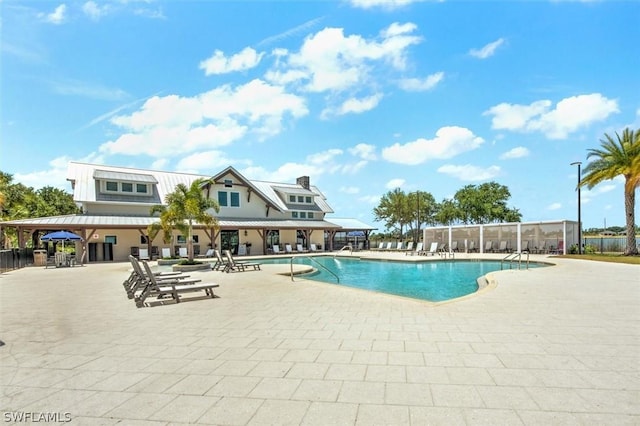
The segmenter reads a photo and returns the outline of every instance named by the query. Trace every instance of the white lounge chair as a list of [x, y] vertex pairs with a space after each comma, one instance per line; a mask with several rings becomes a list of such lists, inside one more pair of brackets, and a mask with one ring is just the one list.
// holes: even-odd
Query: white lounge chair
[[439, 246], [438, 242], [432, 242], [430, 247], [428, 251], [424, 251], [423, 254], [426, 255], [435, 255], [437, 252], [438, 254], [438, 246]]
[[308, 253], [309, 251], [305, 249], [304, 249], [302, 244], [297, 244], [296, 247], [296, 251], [299, 253]]
[[138, 255], [139, 260], [148, 260], [150, 259], [149, 254], [149, 252], [147, 248], [140, 248], [139, 251], [139, 257]]
[[313, 252], [317, 252], [320, 250], [318, 250], [316, 245], [315, 243], [311, 243], [310, 247], [310, 251]]
[[493, 245], [492, 241], [488, 240], [485, 244], [484, 252], [487, 253], [492, 252], [493, 250]]
[[290, 254], [292, 254], [293, 253], [292, 246], [289, 244], [285, 244], [285, 253]]
[[273, 254], [281, 254], [283, 253], [280, 249], [279, 245], [275, 244], [272, 247]]
[[188, 252], [186, 247], [180, 247], [179, 250], [179, 257], [183, 258], [187, 258], [188, 256]]
[[161, 250], [162, 256], [162, 258], [171, 258], [171, 250], [172, 249], [163, 247]]
[[214, 251], [215, 250], [211, 248], [210, 250], [209, 248], [205, 254], [200, 254], [195, 257], [202, 258], [211, 258], [215, 256]]

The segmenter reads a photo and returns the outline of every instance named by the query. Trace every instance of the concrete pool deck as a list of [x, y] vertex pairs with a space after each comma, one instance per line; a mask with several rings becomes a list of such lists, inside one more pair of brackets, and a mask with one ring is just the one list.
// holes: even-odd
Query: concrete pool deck
[[[159, 425], [188, 424], [242, 425], [503, 424], [515, 425], [566, 424], [640, 424], [640, 270], [638, 266], [555, 258], [539, 255], [531, 259], [551, 261], [557, 266], [527, 270], [507, 270], [493, 274], [498, 285], [472, 297], [438, 305], [402, 298], [286, 277], [276, 274], [277, 266], [265, 265], [262, 270], [241, 273], [195, 272], [190, 275], [220, 284], [217, 299], [186, 300], [182, 303], [137, 309], [121, 287], [131, 268], [127, 263], [93, 264], [83, 267], [51, 269], [32, 267], [0, 274], [0, 365], [0, 414], [7, 423], [20, 416], [57, 415], [61, 421], [68, 415], [74, 425]], [[415, 261], [417, 257], [395, 253], [362, 252], [353, 254]], [[504, 255], [487, 255], [473, 256], [500, 260]]]

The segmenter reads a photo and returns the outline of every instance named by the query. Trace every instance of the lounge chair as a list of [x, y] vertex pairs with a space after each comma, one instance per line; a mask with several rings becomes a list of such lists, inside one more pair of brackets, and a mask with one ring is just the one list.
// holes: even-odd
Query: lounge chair
[[534, 248], [534, 252], [537, 254], [543, 254], [547, 253], [546, 241], [542, 241], [540, 246]]
[[169, 248], [164, 247], [161, 249], [162, 257], [163, 258], [167, 259], [172, 257], [171, 254], [171, 249]]
[[468, 247], [468, 252], [477, 252], [478, 250], [476, 246], [475, 245], [475, 241], [473, 240], [471, 240]]
[[428, 251], [423, 251], [422, 255], [435, 255], [438, 251], [438, 246], [439, 246], [438, 242], [432, 242], [430, 247]]
[[214, 257], [216, 260], [212, 266], [212, 270], [217, 271], [225, 271], [226, 265], [227, 265], [227, 261], [222, 257], [219, 250], [215, 249], [214, 250]]
[[408, 246], [408, 250], [405, 253], [405, 255], [410, 255], [421, 254], [421, 253], [423, 250], [423, 244], [422, 242], [418, 242], [416, 245], [415, 250], [412, 245], [413, 242], [410, 242], [411, 247]]
[[141, 260], [148, 260], [150, 259], [149, 254], [149, 252], [147, 248], [140, 248], [139, 251], [138, 259]]
[[205, 254], [200, 254], [195, 257], [202, 258], [212, 258], [215, 256], [214, 253], [214, 249], [211, 248], [207, 250]]
[[[132, 271], [130, 275], [123, 283], [123, 285], [129, 299], [134, 298], [136, 292], [143, 290], [148, 278], [145, 272], [139, 262], [135, 257], [130, 255], [129, 259], [132, 266]], [[175, 281], [179, 281], [183, 284], [190, 284], [202, 281], [201, 280], [189, 279], [189, 275], [186, 275], [180, 272], [151, 272], [158, 281], [163, 281], [167, 280], [175, 282]]]
[[493, 244], [490, 240], [485, 243], [484, 253], [488, 253], [493, 251]]
[[403, 251], [403, 249], [404, 243], [402, 242], [398, 242], [396, 246], [395, 251]]
[[281, 251], [279, 245], [275, 245], [275, 243], [272, 247], [273, 254], [283, 254], [283, 251]]
[[522, 243], [521, 244], [521, 248], [520, 252], [523, 253], [529, 253], [530, 251], [529, 245], [529, 241], [527, 240]]
[[285, 253], [290, 254], [294, 253], [293, 252], [291, 244], [285, 244]]
[[507, 252], [508, 250], [507, 245], [507, 241], [503, 241], [505, 240], [501, 241], [500, 242], [499, 247], [497, 251], [500, 252]]
[[236, 261], [232, 256], [230, 250], [224, 250], [224, 256], [227, 261], [223, 271], [228, 273], [232, 271], [245, 272], [249, 267], [253, 267], [254, 270], [260, 270], [260, 263], [251, 262], [245, 261]]
[[455, 252], [459, 251], [458, 246], [458, 242], [457, 240], [452, 242], [450, 249], [451, 252]]
[[179, 247], [179, 257], [183, 258], [187, 258], [188, 256], [188, 252], [186, 247]]
[[296, 251], [299, 253], [308, 253], [309, 251], [305, 249], [304, 249], [302, 244], [297, 244], [296, 247]]
[[392, 242], [388, 242], [383, 249], [385, 251], [391, 251], [392, 249], [393, 242], [392, 244]]
[[409, 241], [406, 246], [402, 251], [408, 252], [413, 250], [413, 246], [414, 242], [413, 241]]
[[141, 294], [135, 297], [135, 303], [138, 308], [145, 306], [146, 299], [150, 296], [155, 296], [159, 299], [169, 294], [176, 303], [180, 303], [180, 296], [182, 293], [203, 291], [208, 296], [212, 298], [216, 298], [213, 289], [220, 286], [214, 283], [188, 284], [184, 284], [184, 281], [178, 280], [173, 281], [167, 280], [158, 280], [150, 268], [146, 261], [142, 261], [142, 265], [146, 274], [147, 280], [145, 287]]
[[310, 246], [310, 251], [313, 252], [317, 252], [320, 250], [318, 250], [316, 245], [315, 243], [311, 243]]

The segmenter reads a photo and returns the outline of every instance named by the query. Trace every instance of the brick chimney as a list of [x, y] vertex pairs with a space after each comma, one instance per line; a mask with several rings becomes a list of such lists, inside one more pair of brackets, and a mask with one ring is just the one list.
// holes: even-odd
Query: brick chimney
[[310, 180], [309, 176], [301, 176], [303, 177], [299, 177], [296, 179], [296, 183], [306, 189], [310, 189]]

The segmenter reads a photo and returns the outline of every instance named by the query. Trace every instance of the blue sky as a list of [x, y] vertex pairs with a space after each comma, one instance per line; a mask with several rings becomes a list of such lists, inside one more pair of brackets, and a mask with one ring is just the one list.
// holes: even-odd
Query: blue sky
[[[587, 148], [597, 148], [602, 135], [640, 126], [639, 27], [640, 3], [629, 1], [434, 2], [405, 0], [297, 1], [100, 1], [70, 2], [1, 0], [1, 170], [14, 175], [14, 180], [36, 188], [49, 185], [72, 191], [65, 179], [68, 160], [213, 175], [231, 164], [248, 178], [291, 183], [305, 174], [324, 192], [338, 217], [355, 217], [375, 226], [372, 211], [382, 194], [395, 188], [428, 191], [439, 201], [451, 197], [465, 185], [495, 181], [511, 189], [509, 205], [520, 210], [525, 221], [577, 219], [577, 168], [569, 163], [586, 160]], [[624, 224], [623, 181], [618, 178], [582, 192], [582, 217], [585, 228]]]

